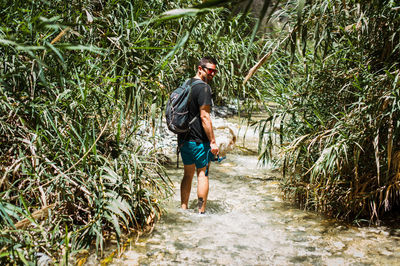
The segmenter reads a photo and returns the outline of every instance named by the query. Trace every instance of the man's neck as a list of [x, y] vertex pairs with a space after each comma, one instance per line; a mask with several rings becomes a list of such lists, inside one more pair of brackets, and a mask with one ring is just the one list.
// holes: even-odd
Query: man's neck
[[195, 77], [193, 78], [198, 79], [199, 79], [205, 82], [205, 83], [209, 83], [207, 81], [202, 78], [203, 77], [198, 74], [197, 73]]

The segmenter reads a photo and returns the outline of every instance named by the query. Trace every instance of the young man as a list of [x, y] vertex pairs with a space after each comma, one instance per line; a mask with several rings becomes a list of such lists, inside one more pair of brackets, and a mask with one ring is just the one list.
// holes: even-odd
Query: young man
[[181, 209], [187, 209], [191, 189], [192, 181], [195, 171], [197, 171], [198, 184], [197, 188], [198, 202], [198, 207], [199, 213], [204, 213], [206, 206], [209, 187], [208, 171], [212, 157], [218, 154], [219, 150], [216, 144], [210, 114], [212, 103], [210, 83], [217, 72], [216, 65], [216, 60], [210, 57], [204, 57], [199, 62], [197, 68], [197, 75], [190, 81], [202, 80], [192, 86], [191, 99], [189, 105], [189, 122], [192, 118], [197, 117], [191, 126], [191, 130], [188, 133], [178, 134], [178, 141], [181, 147], [180, 151], [184, 167], [184, 176], [181, 183]]

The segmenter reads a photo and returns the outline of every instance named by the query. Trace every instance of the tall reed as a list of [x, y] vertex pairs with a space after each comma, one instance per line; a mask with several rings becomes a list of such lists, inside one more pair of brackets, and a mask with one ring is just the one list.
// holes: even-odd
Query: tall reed
[[204, 54], [214, 54], [219, 58], [221, 74], [215, 90], [217, 102], [229, 101], [238, 94], [235, 83], [241, 59], [239, 55], [247, 49], [248, 37], [227, 38], [223, 36], [237, 31], [237, 18], [225, 24], [226, 9], [209, 9], [200, 17], [183, 17], [172, 20], [158, 21], [160, 14], [196, 2], [178, 1], [167, 3], [161, 0], [145, 1], [9, 1], [0, 8], [2, 23], [0, 30], [0, 96], [0, 159], [1, 163], [0, 188], [0, 262], [5, 263], [25, 263], [49, 260], [66, 264], [72, 255], [77, 256], [93, 246], [101, 257], [107, 240], [113, 235], [118, 241], [130, 231], [150, 228], [162, 211], [160, 201], [171, 192], [170, 183], [155, 150], [144, 144], [154, 142], [155, 134], [143, 134], [146, 128], [159, 126], [167, 96], [182, 80], [194, 74], [193, 64]]
[[[269, 85], [262, 91], [265, 98], [278, 104], [271, 111], [270, 118], [260, 122], [259, 126], [265, 129], [265, 144], [261, 158], [271, 159], [273, 148], [276, 144], [283, 154], [282, 160], [285, 177], [283, 183], [283, 189], [287, 197], [293, 199], [303, 207], [323, 212], [333, 216], [355, 221], [367, 220], [375, 222], [398, 209], [400, 197], [399, 190], [399, 126], [397, 122], [399, 117], [399, 95], [398, 90], [399, 70], [399, 12], [393, 1], [309, 1], [288, 2], [280, 12], [288, 19], [281, 39], [288, 37], [274, 54], [268, 65], [261, 69], [258, 74]], [[271, 136], [277, 135], [281, 136], [275, 144]]]

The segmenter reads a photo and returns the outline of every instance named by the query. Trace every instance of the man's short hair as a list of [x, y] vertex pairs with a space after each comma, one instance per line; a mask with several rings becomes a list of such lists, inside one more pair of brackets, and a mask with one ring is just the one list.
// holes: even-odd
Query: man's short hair
[[208, 63], [212, 64], [217, 65], [217, 62], [215, 58], [208, 56], [201, 58], [198, 63], [198, 66], [204, 66]]

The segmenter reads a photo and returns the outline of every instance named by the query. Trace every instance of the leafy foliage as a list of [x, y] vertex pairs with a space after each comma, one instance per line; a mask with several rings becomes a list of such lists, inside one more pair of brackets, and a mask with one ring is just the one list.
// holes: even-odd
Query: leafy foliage
[[281, 38], [288, 36], [286, 43], [287, 50], [280, 49], [274, 54], [270, 64], [259, 72], [271, 89], [265, 89], [263, 93], [265, 98], [277, 103], [276, 108], [271, 111], [271, 118], [260, 122], [260, 126], [267, 128], [264, 133], [266, 146], [261, 157], [266, 160], [272, 158], [274, 135], [278, 130], [278, 143], [284, 154], [282, 158], [285, 176], [283, 188], [287, 196], [306, 208], [314, 209], [338, 217], [348, 219], [369, 219], [377, 222], [385, 213], [389, 213], [398, 209], [400, 197], [399, 168], [399, 95], [399, 12], [393, 1], [321, 1], [310, 1], [287, 2], [281, 14], [288, 19]]
[[[216, 102], [229, 102], [231, 98], [238, 96], [236, 83], [239, 73], [237, 69], [244, 61], [240, 55], [246, 53], [250, 40], [244, 35], [230, 38], [237, 29], [238, 18], [223, 22], [231, 14], [224, 8], [202, 10], [199, 16], [177, 16], [165, 20], [159, 19], [168, 15], [167, 11], [192, 4], [196, 6], [196, 1], [113, 1], [92, 0], [82, 1], [3, 1], [0, 13], [2, 23], [0, 31], [0, 160], [2, 167], [0, 179], [0, 261], [7, 263], [28, 263], [46, 259], [67, 264], [69, 256], [94, 246], [101, 256], [107, 239], [113, 234], [118, 240], [132, 229], [147, 229], [161, 213], [160, 200], [170, 192], [169, 180], [154, 150], [144, 145], [155, 140], [167, 95], [184, 79], [194, 74], [193, 67], [198, 59], [206, 54], [216, 54], [220, 63], [220, 78], [217, 83]], [[253, 63], [256, 47], [251, 48], [247, 63]], [[254, 22], [248, 19], [244, 30], [249, 31]], [[144, 128], [150, 129], [152, 134], [143, 136]], [[217, 0], [213, 5], [220, 6], [222, 2]], [[246, 92], [242, 89], [242, 100]]]

